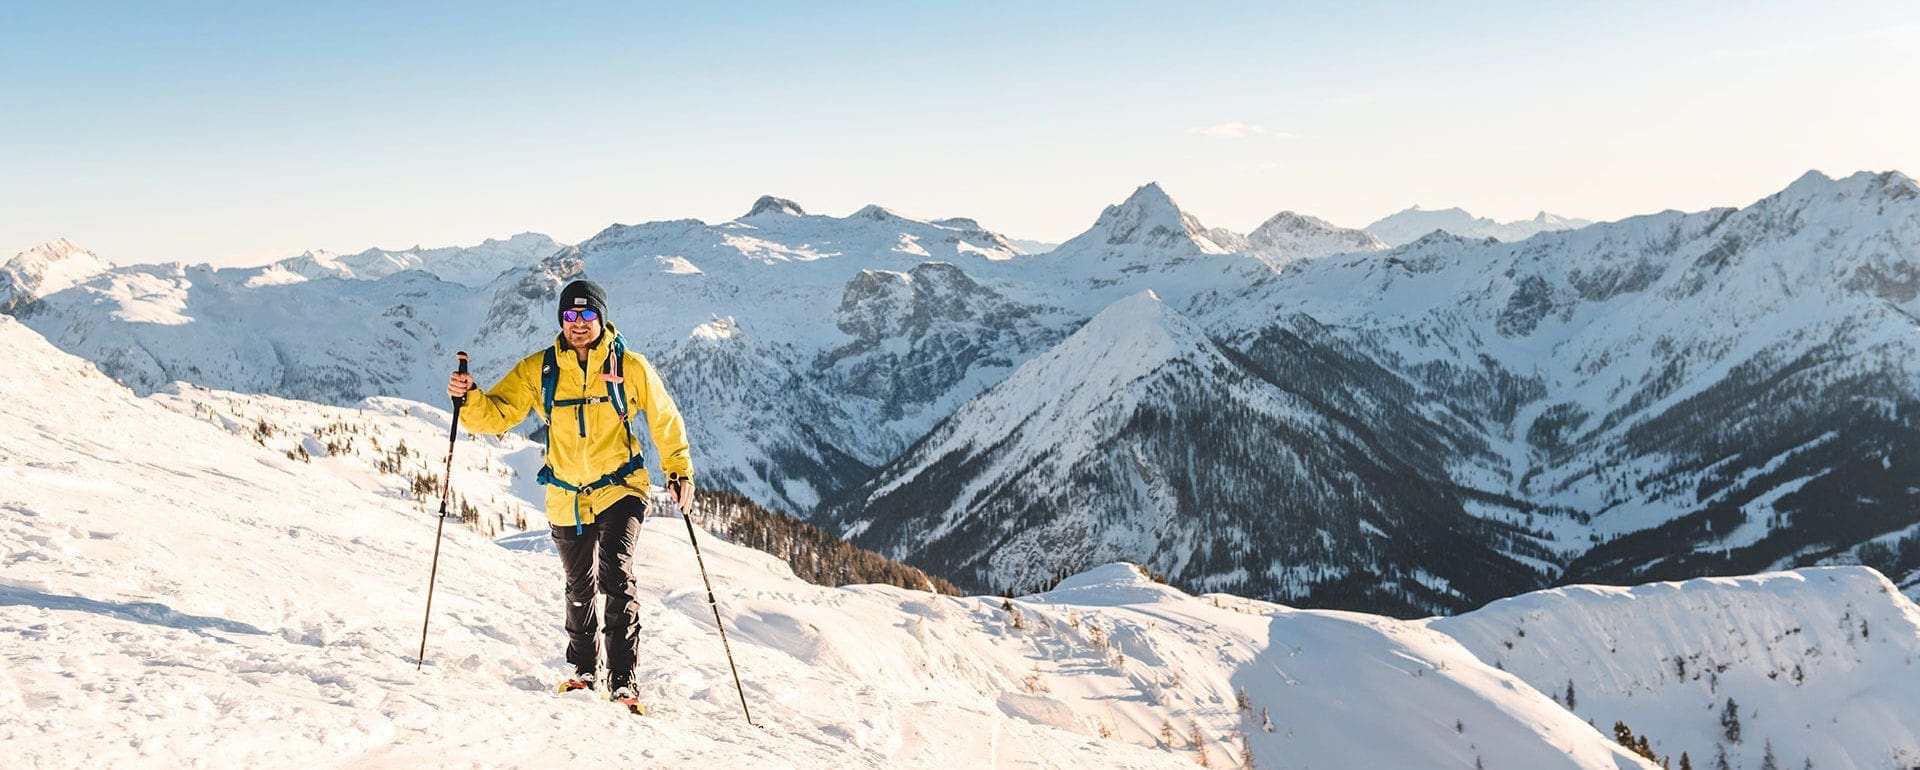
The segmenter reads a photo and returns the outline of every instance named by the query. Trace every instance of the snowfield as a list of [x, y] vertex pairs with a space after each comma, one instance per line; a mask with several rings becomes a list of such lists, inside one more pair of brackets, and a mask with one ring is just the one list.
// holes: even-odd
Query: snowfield
[[743, 719], [682, 522], [664, 516], [648, 521], [640, 552], [646, 651], [638, 674], [651, 714], [637, 719], [581, 694], [558, 696], [548, 690], [562, 674], [559, 571], [539, 530], [494, 542], [457, 525], [446, 528], [425, 670], [414, 671], [434, 520], [380, 481], [299, 460], [232, 432], [209, 414], [178, 413], [180, 395], [143, 400], [9, 318], [0, 318], [0, 410], [0, 658], [0, 739], [11, 767], [554, 766], [572, 763], [776, 767], [868, 766], [1145, 767], [1232, 766], [1248, 751], [1260, 767], [1501, 766], [1607, 768], [1644, 766], [1518, 678], [1482, 664], [1463, 646], [1418, 624], [1356, 614], [1300, 611], [1226, 596], [1192, 597], [1145, 579], [1130, 565], [1109, 565], [1071, 579], [1050, 593], [1016, 599], [941, 596], [885, 587], [823, 588], [800, 582], [776, 559], [708, 537], [701, 541], [758, 728]]

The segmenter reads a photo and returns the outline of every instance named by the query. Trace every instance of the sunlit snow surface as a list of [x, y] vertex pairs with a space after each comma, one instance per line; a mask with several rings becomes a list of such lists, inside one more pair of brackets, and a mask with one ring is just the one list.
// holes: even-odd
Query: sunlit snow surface
[[[1191, 597], [1146, 580], [1127, 565], [1110, 565], [1073, 578], [1054, 592], [1014, 601], [1018, 624], [997, 597], [943, 597], [887, 587], [824, 588], [802, 583], [774, 558], [705, 536], [700, 540], [757, 722], [745, 723], [682, 521], [650, 519], [639, 550], [641, 611], [648, 635], [638, 674], [651, 715], [638, 720], [583, 695], [560, 697], [547, 690], [561, 674], [560, 573], [539, 532], [497, 544], [455, 525], [445, 532], [425, 671], [414, 672], [433, 528], [414, 502], [233, 434], [212, 413], [183, 413], [125, 390], [9, 319], [0, 318], [0, 409], [0, 658], [0, 738], [12, 767], [653, 765], [822, 766], [1191, 767], [1201, 750], [1187, 743], [1196, 730], [1214, 766], [1231, 766], [1246, 742], [1262, 766], [1444, 766], [1635, 767], [1602, 736], [1515, 678], [1483, 665], [1453, 640], [1411, 623], [1345, 613], [1303, 612], [1231, 597]], [[219, 409], [219, 399], [187, 392], [169, 398]]]

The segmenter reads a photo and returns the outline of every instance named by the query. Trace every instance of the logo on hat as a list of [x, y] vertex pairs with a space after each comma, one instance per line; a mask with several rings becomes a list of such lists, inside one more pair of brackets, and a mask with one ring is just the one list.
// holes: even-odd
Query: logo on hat
[[588, 304], [588, 298], [584, 297], [575, 297], [573, 304], [576, 306], [583, 306]]

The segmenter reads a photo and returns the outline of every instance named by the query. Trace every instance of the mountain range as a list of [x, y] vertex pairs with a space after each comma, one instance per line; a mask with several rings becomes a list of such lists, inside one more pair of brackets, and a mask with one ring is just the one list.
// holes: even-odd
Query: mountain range
[[1245, 237], [1206, 225], [1151, 183], [1101, 213], [1087, 231], [1038, 256], [967, 218], [921, 219], [871, 205], [845, 217], [821, 216], [769, 195], [732, 222], [669, 221], [614, 227], [472, 288], [415, 270], [371, 280], [303, 276], [284, 265], [227, 270], [177, 265], [114, 267], [13, 304], [26, 324], [142, 393], [176, 380], [341, 404], [378, 394], [437, 401], [453, 349], [470, 350], [484, 382], [551, 335], [553, 298], [564, 281], [586, 275], [609, 288], [612, 321], [658, 365], [688, 412], [702, 478], [978, 590], [1028, 590], [1109, 560], [1138, 561], [1185, 588], [1412, 616], [1469, 609], [1508, 595], [1571, 581], [1631, 582], [1870, 560], [1910, 590], [1920, 583], [1920, 510], [1913, 505], [1914, 318], [1920, 286], [1920, 188], [1902, 174], [1810, 175], [1746, 208], [1654, 214], [1507, 241], [1430, 232], [1404, 244], [1285, 211]]
[[1468, 239], [1491, 238], [1502, 241], [1520, 241], [1542, 232], [1553, 232], [1577, 229], [1594, 223], [1589, 220], [1563, 216], [1541, 211], [1531, 219], [1501, 222], [1488, 218], [1477, 217], [1458, 207], [1435, 210], [1414, 206], [1378, 220], [1362, 228], [1389, 246], [1398, 246], [1409, 243], [1435, 231], [1440, 231]]

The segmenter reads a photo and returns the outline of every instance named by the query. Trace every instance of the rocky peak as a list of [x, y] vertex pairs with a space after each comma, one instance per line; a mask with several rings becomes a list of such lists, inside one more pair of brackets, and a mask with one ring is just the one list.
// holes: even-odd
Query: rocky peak
[[805, 216], [806, 212], [794, 201], [769, 195], [765, 195], [757, 199], [750, 210], [742, 219], [765, 215]]

